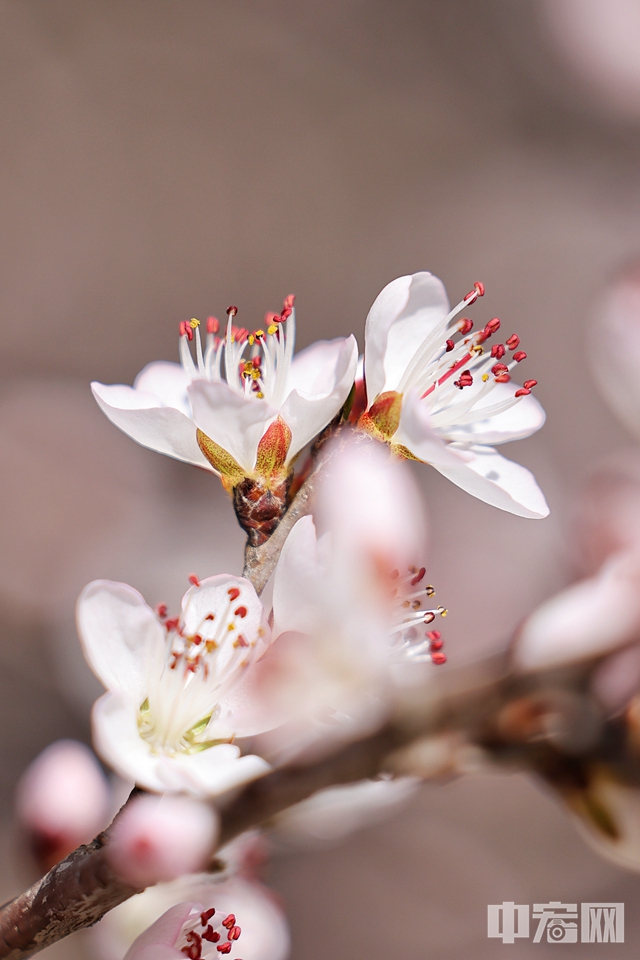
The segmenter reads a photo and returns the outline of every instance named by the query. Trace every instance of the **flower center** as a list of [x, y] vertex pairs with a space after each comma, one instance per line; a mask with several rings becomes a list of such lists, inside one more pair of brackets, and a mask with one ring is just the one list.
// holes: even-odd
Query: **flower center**
[[[252, 660], [261, 629], [255, 637], [248, 637], [241, 627], [248, 611], [238, 586], [227, 589], [227, 602], [219, 610], [208, 612], [190, 633], [184, 623], [195, 594], [191, 595], [181, 618], [167, 618], [165, 605], [158, 608], [158, 614], [165, 627], [164, 648], [151, 668], [147, 698], [140, 708], [138, 722], [140, 735], [149, 743], [155, 752], [173, 755], [177, 753], [196, 753], [222, 742], [228, 742], [230, 738], [212, 739], [208, 733], [211, 721], [217, 718], [221, 700], [238, 680], [244, 667]], [[193, 586], [200, 586], [196, 577], [191, 576]]]
[[435, 594], [433, 586], [429, 584], [422, 585], [426, 574], [425, 568], [410, 567], [402, 576], [399, 570], [394, 570], [391, 575], [393, 601], [398, 622], [393, 628], [390, 635], [392, 662], [403, 663], [432, 662], [437, 665], [446, 662], [446, 656], [442, 651], [443, 642], [439, 631], [424, 629], [434, 622], [436, 616], [446, 617], [448, 610], [440, 605], [431, 608], [428, 602]]
[[[479, 402], [493, 390], [496, 384], [507, 384], [511, 378], [511, 371], [528, 356], [523, 350], [519, 350], [520, 338], [514, 333], [502, 343], [494, 343], [489, 351], [484, 345], [501, 328], [501, 320], [495, 316], [483, 328], [472, 334], [473, 322], [467, 317], [457, 318], [460, 312], [484, 294], [484, 285], [478, 282], [474, 287], [423, 341], [405, 371], [396, 391], [402, 394], [411, 389], [419, 389], [422, 400], [429, 405], [432, 425], [436, 428], [445, 428], [451, 424], [459, 425], [489, 418], [508, 409], [530, 393], [537, 381], [532, 379], [525, 381], [523, 387], [515, 390], [513, 396], [493, 404], [478, 406]], [[476, 389], [464, 392], [475, 383]]]
[[[251, 333], [246, 329], [235, 325], [234, 321], [238, 311], [236, 306], [228, 307], [226, 337], [219, 337], [220, 323], [215, 317], [208, 317], [206, 341], [204, 349], [198, 319], [180, 323], [180, 356], [182, 365], [190, 379], [222, 380], [222, 356], [224, 350], [224, 378], [234, 392], [257, 399], [264, 399], [273, 406], [279, 407], [285, 399], [286, 386], [295, 342], [295, 322], [294, 295], [285, 297], [281, 314], [269, 313], [265, 315], [264, 329], [258, 329]], [[195, 362], [189, 345], [195, 340]]]
[[230, 914], [225, 917], [217, 916], [215, 908], [211, 908], [185, 922], [176, 944], [176, 948], [182, 952], [189, 960], [211, 960], [215, 957], [229, 955], [241, 934], [241, 928], [237, 925], [235, 914]]

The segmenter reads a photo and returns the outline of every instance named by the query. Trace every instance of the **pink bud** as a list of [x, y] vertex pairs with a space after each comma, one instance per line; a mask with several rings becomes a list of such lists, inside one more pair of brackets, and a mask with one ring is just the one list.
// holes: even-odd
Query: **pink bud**
[[108, 855], [114, 871], [125, 881], [135, 887], [145, 887], [159, 882], [172, 880], [184, 874], [193, 873], [205, 868], [219, 831], [217, 816], [213, 809], [203, 803], [183, 797], [164, 796], [158, 797], [149, 795], [133, 799], [116, 821]]
[[61, 740], [49, 746], [29, 767], [19, 782], [16, 799], [16, 810], [18, 818], [29, 834], [33, 851], [40, 866], [48, 868], [81, 844], [88, 842], [107, 825], [110, 797], [108, 783], [93, 753], [82, 743], [70, 740]]

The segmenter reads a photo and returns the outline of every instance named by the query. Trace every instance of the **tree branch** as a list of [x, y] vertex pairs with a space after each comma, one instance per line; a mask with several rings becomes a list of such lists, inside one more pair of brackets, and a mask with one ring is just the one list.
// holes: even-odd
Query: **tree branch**
[[[455, 771], [455, 754], [461, 742], [482, 749], [490, 759], [536, 772], [563, 793], [586, 788], [592, 768], [606, 764], [629, 782], [640, 782], [640, 759], [633, 751], [619, 719], [606, 721], [589, 691], [589, 681], [598, 658], [569, 668], [520, 675], [510, 670], [507, 655], [499, 655], [465, 668], [442, 672], [438, 684], [406, 689], [383, 728], [359, 741], [337, 748], [333, 754], [311, 765], [292, 764], [246, 786], [222, 813], [221, 845], [248, 829], [267, 824], [274, 816], [326, 786], [357, 781], [388, 771], [403, 773], [418, 769], [426, 776]], [[31, 889], [0, 909], [0, 958], [22, 960], [77, 930], [97, 922], [105, 913], [138, 891], [122, 883], [111, 871], [106, 855], [112, 827], [87, 846], [82, 846], [54, 868]], [[450, 756], [433, 763], [428, 745], [440, 742], [450, 743]]]

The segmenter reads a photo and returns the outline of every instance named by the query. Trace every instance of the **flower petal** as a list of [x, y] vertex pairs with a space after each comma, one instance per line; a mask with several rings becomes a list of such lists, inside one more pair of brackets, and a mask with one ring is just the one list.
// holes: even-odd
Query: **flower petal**
[[80, 596], [77, 606], [77, 625], [85, 657], [92, 670], [108, 690], [122, 693], [139, 708], [147, 694], [147, 671], [156, 653], [164, 651], [164, 632], [153, 611], [149, 608], [140, 594], [127, 584], [97, 579], [85, 587]]
[[372, 403], [381, 392], [396, 389], [406, 368], [420, 345], [435, 326], [449, 312], [449, 302], [442, 282], [430, 273], [424, 271], [395, 279], [383, 289], [374, 302], [368, 315], [365, 328], [365, 368], [368, 402]]
[[214, 382], [201, 379], [192, 382], [188, 390], [196, 425], [217, 444], [230, 453], [241, 467], [251, 474], [255, 466], [258, 444], [268, 426], [277, 416], [278, 411], [263, 400], [247, 397], [233, 391], [227, 384], [220, 381]]
[[358, 353], [356, 339], [351, 336], [345, 340], [337, 340], [313, 345], [299, 355], [304, 360], [296, 366], [299, 357], [293, 360], [291, 377], [293, 382], [300, 382], [301, 387], [291, 390], [281, 407], [281, 415], [291, 430], [292, 437], [288, 455], [289, 461], [332, 420], [344, 405], [353, 385], [357, 367]]
[[436, 466], [440, 465], [449, 466], [454, 469], [471, 457], [461, 450], [454, 449], [442, 439], [432, 426], [428, 407], [422, 402], [418, 391], [411, 391], [404, 396], [398, 429], [392, 438], [392, 445], [404, 447], [419, 460]]
[[271, 767], [266, 761], [256, 755], [240, 756], [239, 747], [229, 744], [222, 744], [192, 755], [178, 754], [173, 757], [161, 757], [158, 764], [160, 776], [165, 784], [164, 789], [183, 791], [202, 796], [216, 796], [263, 776], [270, 772]]
[[473, 454], [472, 459], [455, 466], [443, 463], [432, 463], [437, 470], [457, 485], [482, 501], [519, 516], [538, 519], [546, 517], [550, 512], [543, 494], [538, 486], [532, 473], [524, 467], [503, 457], [494, 448], [483, 446], [471, 446], [450, 444], [450, 453], [455, 450], [465, 454]]
[[142, 445], [156, 451], [214, 472], [212, 467], [201, 452], [197, 442], [195, 424], [187, 415], [174, 407], [159, 405], [157, 396], [123, 385], [109, 385], [93, 382], [91, 386], [95, 399], [109, 420], [129, 436]]
[[316, 529], [312, 516], [306, 516], [297, 521], [286, 539], [279, 558], [274, 577], [273, 605], [274, 619], [274, 636], [288, 632], [313, 633], [316, 612], [315, 605], [322, 570], [317, 553]]
[[174, 957], [185, 957], [175, 946], [184, 926], [191, 918], [198, 916], [204, 908], [200, 903], [190, 902], [186, 902], [178, 904], [167, 911], [135, 940], [126, 954], [124, 960], [170, 960]]
[[161, 405], [173, 407], [181, 411], [187, 416], [191, 417], [191, 410], [187, 394], [187, 388], [190, 382], [190, 378], [181, 364], [165, 361], [158, 361], [147, 364], [136, 377], [133, 385], [133, 389], [154, 395], [161, 401]]
[[144, 788], [156, 792], [164, 792], [167, 787], [158, 774], [158, 758], [152, 755], [149, 744], [140, 736], [138, 726], [138, 711], [132, 701], [125, 699], [119, 694], [108, 693], [97, 700], [93, 706], [92, 715], [93, 742], [96, 750], [103, 760], [124, 779], [131, 781]]
[[[242, 633], [253, 648], [251, 657], [261, 654], [270, 642], [270, 632], [263, 605], [250, 581], [225, 574], [221, 574], [200, 581], [200, 585], [189, 588], [182, 600], [182, 613], [184, 624], [184, 631], [187, 636], [199, 634], [206, 640], [216, 636], [219, 623], [225, 621], [228, 613], [243, 608], [241, 620]], [[223, 671], [225, 667], [224, 657], [227, 652], [233, 657], [233, 645], [222, 643], [217, 652], [219, 670]], [[215, 620], [207, 620], [208, 616], [215, 613]]]
[[[546, 421], [546, 413], [534, 396], [530, 395], [521, 398], [511, 407], [486, 419], [481, 419], [465, 424], [455, 424], [438, 429], [439, 434], [449, 440], [477, 444], [499, 444], [528, 437], [541, 428]], [[481, 408], [512, 399], [518, 384], [496, 384], [491, 391], [483, 396], [476, 406], [472, 407], [468, 414], [483, 412]]]

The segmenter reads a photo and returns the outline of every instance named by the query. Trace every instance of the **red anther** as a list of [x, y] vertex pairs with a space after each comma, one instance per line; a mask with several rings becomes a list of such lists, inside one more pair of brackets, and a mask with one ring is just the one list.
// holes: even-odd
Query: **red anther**
[[252, 364], [254, 368], [260, 368], [261, 364], [262, 357], [258, 355], [254, 357], [253, 357], [251, 361]]
[[239, 606], [234, 612], [235, 615], [240, 617], [241, 618], [245, 618], [248, 612], [246, 606]]
[[484, 296], [485, 292], [485, 287], [483, 283], [477, 280], [474, 284], [474, 288], [477, 292], [478, 296], [480, 297]]
[[179, 622], [179, 618], [175, 618], [167, 619], [165, 622], [165, 627], [168, 631], [175, 630], [178, 626]]
[[500, 318], [494, 317], [485, 325], [484, 332], [487, 336], [489, 336], [497, 332], [501, 325]]
[[431, 659], [434, 664], [439, 665], [443, 664], [448, 660], [445, 654], [439, 651], [435, 651], [431, 656]]
[[394, 569], [390, 574], [389, 576], [391, 580], [396, 580], [399, 576], [399, 571], [398, 569]]
[[164, 619], [167, 615], [168, 608], [166, 603], [158, 603], [155, 609], [156, 614], [160, 619]]
[[186, 336], [189, 341], [193, 340], [194, 333], [193, 329], [190, 324], [186, 321], [182, 321], [179, 326], [179, 330], [180, 336]]
[[458, 331], [464, 336], [472, 330], [473, 326], [473, 321], [468, 318], [461, 318], [457, 325]]
[[426, 567], [421, 567], [416, 573], [410, 582], [411, 586], [414, 586], [420, 582], [424, 577], [426, 573]]
[[519, 346], [520, 340], [519, 335], [513, 334], [505, 341], [508, 348], [513, 351]]
[[518, 397], [530, 395], [531, 390], [522, 388], [515, 392], [515, 397]]
[[189, 960], [201, 960], [201, 951], [199, 946], [194, 943], [187, 947], [183, 947], [181, 951]]
[[220, 324], [218, 318], [211, 316], [207, 318], [206, 327], [207, 333], [212, 334], [217, 334], [220, 328]]
[[237, 587], [233, 587], [228, 589], [228, 595], [231, 601], [235, 601], [240, 595], [240, 591]]
[[430, 649], [433, 652], [440, 650], [443, 647], [444, 641], [440, 639], [441, 640], [435, 640], [431, 642]]
[[211, 908], [201, 913], [200, 918], [201, 916], [201, 926], [206, 927], [211, 917], [215, 915], [215, 908]]
[[503, 363], [497, 363], [491, 368], [491, 372], [495, 375], [508, 371], [508, 366]]
[[523, 387], [528, 390], [530, 390], [537, 385], [537, 380], [531, 379], [524, 382]]
[[203, 934], [202, 938], [212, 943], [217, 943], [220, 939], [220, 935], [218, 932], [214, 931], [211, 925], [209, 925]]
[[223, 926], [228, 929], [235, 925], [236, 919], [234, 914], [229, 914], [222, 922]]
[[427, 637], [432, 641], [436, 641], [440, 639], [441, 635], [440, 631], [436, 630], [435, 630], [428, 632]]
[[202, 636], [198, 634], [195, 634], [192, 638], [192, 642], [197, 646], [201, 644], [203, 640]]
[[201, 586], [200, 585], [200, 582], [198, 577], [195, 573], [191, 573], [188, 578], [189, 582], [193, 585], [197, 587]]
[[495, 377], [495, 383], [506, 383], [510, 382], [510, 375], [507, 373], [501, 373]]
[[238, 310], [237, 306], [231, 306], [226, 309], [227, 316], [234, 317], [238, 314]]
[[235, 924], [229, 931], [227, 937], [228, 941], [235, 941], [240, 938], [241, 932], [241, 928]]
[[216, 950], [222, 954], [227, 954], [231, 952], [232, 946], [231, 942], [226, 942], [226, 943], [218, 945]]
[[505, 354], [506, 349], [503, 344], [494, 344], [491, 349], [491, 357], [500, 361]]
[[454, 385], [460, 389], [462, 389], [467, 386], [471, 386], [473, 383], [473, 378], [469, 370], [464, 370], [461, 374], [458, 380], [454, 381]]
[[234, 643], [234, 646], [238, 647], [245, 648], [249, 647], [249, 644], [245, 637], [241, 634], [239, 634]]
[[201, 936], [194, 931], [191, 931], [186, 934], [186, 938], [189, 942], [197, 944], [201, 944]]
[[215, 615], [212, 613], [208, 613], [204, 620], [211, 621], [215, 620]]
[[518, 363], [526, 359], [527, 355], [525, 351], [519, 351], [515, 353], [514, 352], [513, 357], [514, 361]]
[[455, 345], [454, 341], [451, 339], [447, 339], [446, 342], [446, 347], [445, 352], [449, 352], [454, 349]]
[[425, 624], [429, 624], [435, 620], [435, 615], [432, 611], [428, 611], [423, 617], [423, 621]]
[[285, 297], [283, 304], [283, 311], [289, 310], [290, 312], [293, 308], [295, 303], [295, 294], [290, 294]]

